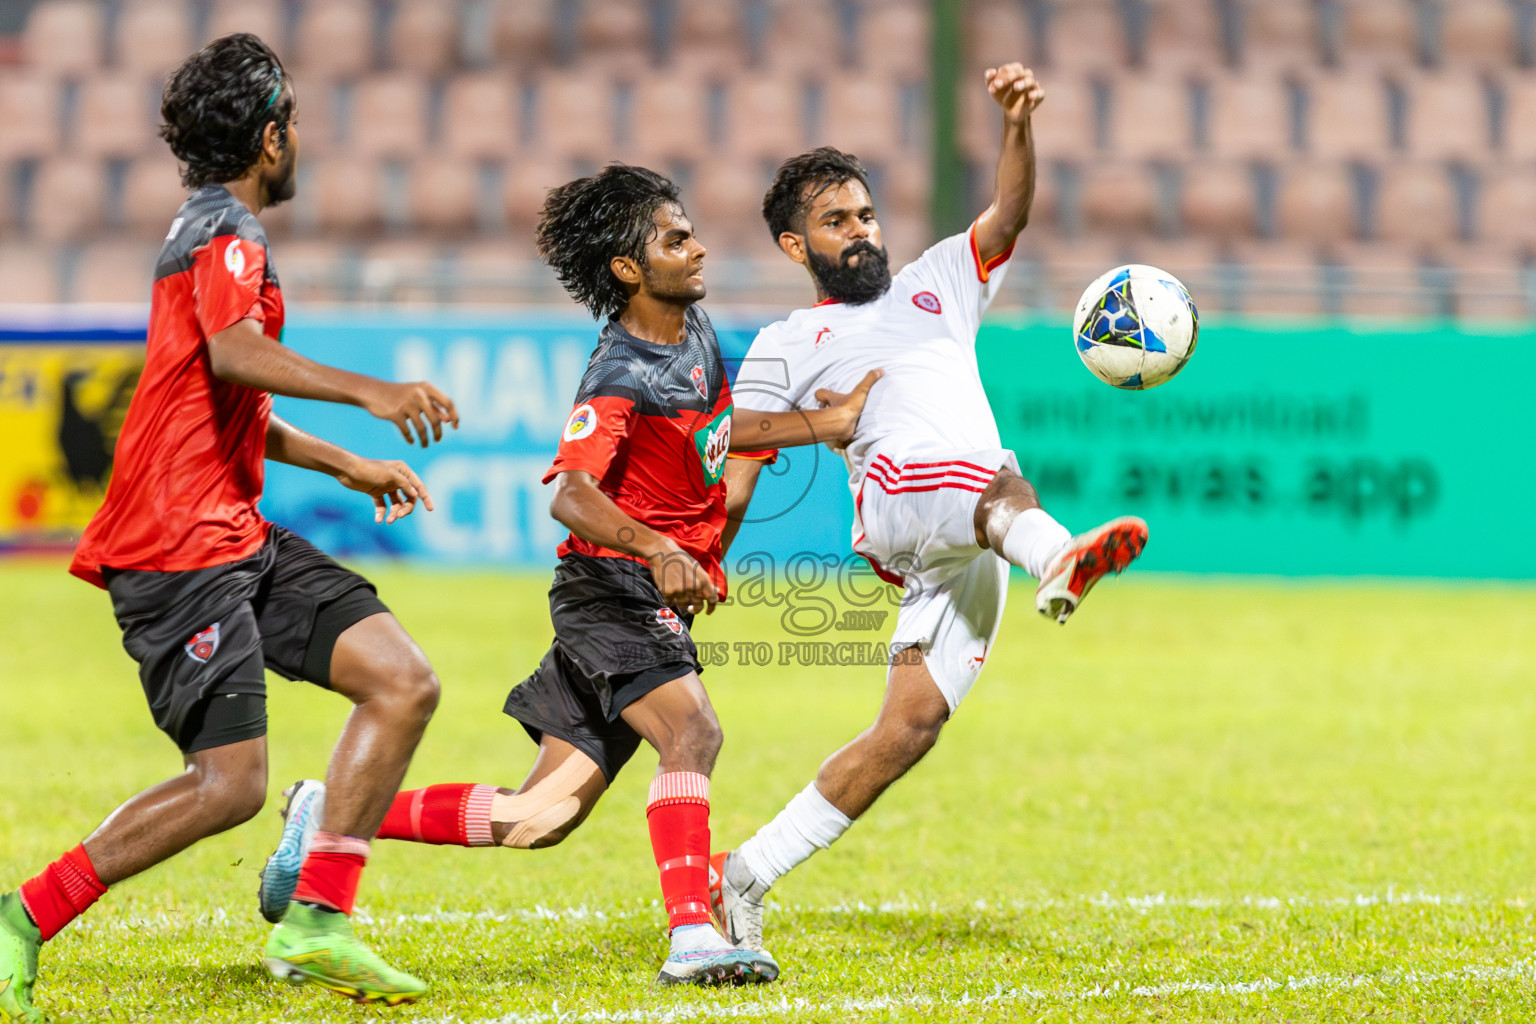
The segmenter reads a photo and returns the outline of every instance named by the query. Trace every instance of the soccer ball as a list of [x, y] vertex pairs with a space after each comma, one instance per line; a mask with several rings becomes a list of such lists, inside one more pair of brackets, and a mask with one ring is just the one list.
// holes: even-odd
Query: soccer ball
[[1104, 382], [1123, 389], [1142, 390], [1162, 384], [1177, 374], [1194, 354], [1198, 335], [1198, 312], [1186, 287], [1172, 275], [1152, 266], [1133, 264], [1115, 268], [1095, 280], [1085, 291], [1076, 308], [1073, 325], [1077, 353], [1091, 372]]

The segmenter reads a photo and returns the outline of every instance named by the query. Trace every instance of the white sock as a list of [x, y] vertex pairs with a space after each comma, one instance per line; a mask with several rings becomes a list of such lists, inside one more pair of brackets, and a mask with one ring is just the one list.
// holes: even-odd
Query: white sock
[[1019, 513], [1013, 521], [1004, 537], [1002, 554], [1005, 559], [1024, 570], [1037, 579], [1042, 578], [1052, 558], [1065, 547], [1072, 537], [1071, 533], [1041, 508], [1031, 508]]
[[729, 943], [725, 941], [711, 924], [683, 925], [671, 931], [670, 945], [672, 952], [689, 952], [722, 948], [729, 948]]
[[781, 812], [741, 846], [738, 851], [759, 881], [768, 886], [808, 858], [818, 849], [826, 849], [850, 827], [852, 821], [820, 794], [813, 782], [791, 800]]

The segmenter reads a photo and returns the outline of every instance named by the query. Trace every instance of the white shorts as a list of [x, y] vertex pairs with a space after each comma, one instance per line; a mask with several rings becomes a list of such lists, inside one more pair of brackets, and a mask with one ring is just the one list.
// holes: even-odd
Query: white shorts
[[898, 459], [875, 455], [856, 498], [855, 551], [868, 558], [880, 577], [905, 588], [892, 640], [893, 648], [916, 646], [923, 651], [926, 665], [953, 713], [975, 683], [994, 642], [1006, 601], [1009, 563], [976, 543], [974, 512], [981, 493], [1001, 467], [1018, 472], [1017, 459], [1011, 451], [994, 449], [970, 451], [930, 451]]

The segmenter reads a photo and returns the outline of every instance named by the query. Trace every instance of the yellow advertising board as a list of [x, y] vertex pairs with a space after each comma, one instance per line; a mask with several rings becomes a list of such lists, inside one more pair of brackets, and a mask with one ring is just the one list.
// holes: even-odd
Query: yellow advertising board
[[58, 547], [73, 544], [104, 497], [117, 435], [145, 359], [141, 330], [137, 342], [129, 331], [0, 331], [0, 488], [0, 548]]

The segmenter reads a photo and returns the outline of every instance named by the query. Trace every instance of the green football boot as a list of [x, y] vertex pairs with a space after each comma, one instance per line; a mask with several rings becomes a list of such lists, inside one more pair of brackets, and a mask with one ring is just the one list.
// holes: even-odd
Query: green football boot
[[427, 983], [389, 966], [355, 936], [349, 916], [338, 912], [326, 912], [298, 902], [290, 904], [282, 922], [273, 931], [266, 945], [264, 964], [275, 977], [296, 985], [311, 982], [347, 996], [359, 1003], [381, 1002], [391, 1006], [414, 1001], [428, 992]]
[[37, 972], [38, 954], [41, 944], [40, 933], [28, 916], [18, 894], [13, 892], [0, 896], [0, 1018], [39, 1024], [45, 1018], [32, 1006], [31, 995]]

